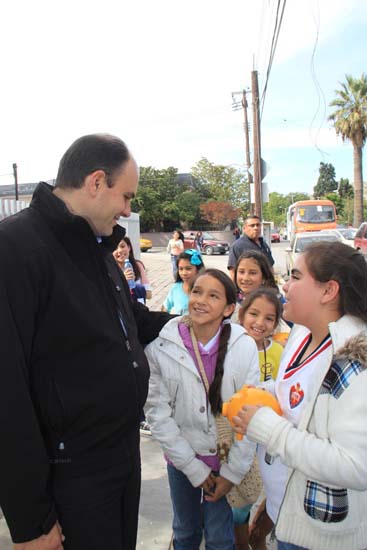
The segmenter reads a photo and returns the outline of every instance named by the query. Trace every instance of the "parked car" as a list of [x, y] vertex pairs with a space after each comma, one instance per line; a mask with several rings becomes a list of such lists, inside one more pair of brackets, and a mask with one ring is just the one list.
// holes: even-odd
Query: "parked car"
[[139, 240], [140, 244], [140, 248], [141, 252], [146, 252], [150, 249], [152, 248], [152, 242], [150, 239], [140, 238]]
[[[204, 231], [202, 234], [204, 241], [203, 239], [202, 253], [204, 254], [211, 255], [216, 253], [224, 255], [229, 250], [229, 246], [228, 242], [221, 241], [209, 233]], [[192, 231], [184, 232], [184, 248], [187, 249], [191, 248], [195, 248], [194, 240], [196, 233]]]
[[278, 231], [274, 230], [271, 233], [271, 243], [280, 243], [280, 235]]
[[308, 245], [314, 242], [325, 241], [337, 241], [341, 242], [342, 238], [335, 230], [324, 230], [320, 231], [316, 231], [302, 232], [296, 233], [289, 246], [285, 250], [287, 254], [286, 257], [286, 265], [287, 273], [289, 276], [293, 268], [297, 255], [303, 252]]
[[348, 228], [339, 228], [329, 231], [333, 231], [340, 235], [341, 241], [342, 242], [352, 247], [354, 247], [354, 240], [357, 230], [358, 229], [350, 227]]
[[367, 255], [367, 222], [363, 222], [360, 226], [355, 236], [354, 243], [355, 248], [359, 250], [364, 254]]

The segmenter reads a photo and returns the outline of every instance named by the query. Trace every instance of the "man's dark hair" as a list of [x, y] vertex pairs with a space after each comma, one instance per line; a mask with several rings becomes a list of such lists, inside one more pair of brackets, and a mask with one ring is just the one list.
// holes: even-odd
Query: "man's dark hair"
[[257, 219], [261, 224], [261, 220], [259, 216], [257, 215], [249, 215], [244, 219], [243, 226], [245, 226], [247, 224], [248, 220], [253, 219]]
[[79, 138], [70, 146], [61, 159], [59, 166], [55, 187], [64, 188], [71, 188], [78, 189], [82, 187], [85, 179], [88, 175], [98, 170], [102, 170], [105, 172], [108, 186], [112, 188], [115, 174], [121, 170], [123, 166], [131, 157], [128, 149], [122, 140], [114, 136], [107, 134], [91, 134]]

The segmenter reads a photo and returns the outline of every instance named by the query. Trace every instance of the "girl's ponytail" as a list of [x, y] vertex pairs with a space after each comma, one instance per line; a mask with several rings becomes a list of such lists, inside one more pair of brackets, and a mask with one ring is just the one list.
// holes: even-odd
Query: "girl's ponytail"
[[227, 351], [228, 343], [230, 337], [231, 331], [231, 327], [230, 323], [225, 323], [222, 330], [220, 337], [219, 344], [215, 374], [213, 381], [210, 386], [209, 391], [209, 402], [211, 406], [212, 413], [216, 416], [220, 415], [222, 411], [222, 405], [221, 390], [222, 380], [224, 372], [224, 362]]

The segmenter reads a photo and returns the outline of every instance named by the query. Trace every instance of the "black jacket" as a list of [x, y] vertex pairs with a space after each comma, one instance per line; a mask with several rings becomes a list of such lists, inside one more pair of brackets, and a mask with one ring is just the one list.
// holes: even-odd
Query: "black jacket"
[[[73, 476], [99, 470], [126, 460], [139, 460], [139, 418], [147, 393], [149, 368], [140, 342], [144, 344], [155, 338], [169, 317], [163, 314], [150, 312], [140, 304], [132, 304], [127, 284], [110, 253], [124, 234], [124, 230], [116, 225], [112, 236], [98, 244], [89, 224], [81, 217], [73, 215], [44, 182], [35, 191], [30, 207], [0, 223], [0, 468], [0, 503], [15, 543], [33, 539], [48, 531], [56, 519], [49, 488], [50, 476]], [[127, 334], [122, 330], [121, 317]]]

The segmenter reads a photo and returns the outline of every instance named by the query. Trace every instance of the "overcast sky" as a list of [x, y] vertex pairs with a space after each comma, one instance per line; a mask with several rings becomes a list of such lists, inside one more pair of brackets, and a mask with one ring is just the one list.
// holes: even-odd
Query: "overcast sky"
[[[66, 0], [57, 2], [50, 0], [3, 0], [0, 10], [2, 25], [0, 36], [2, 77], [0, 111], [0, 183], [12, 183], [12, 163], [17, 162], [20, 183], [55, 178], [60, 157], [73, 140], [86, 133], [105, 132], [116, 134], [126, 141], [140, 166], [175, 167], [181, 172], [188, 171], [202, 156], [217, 164], [244, 164], [243, 111], [231, 112], [231, 93], [250, 86], [252, 68], [259, 70], [260, 92], [264, 86], [275, 13], [276, 0], [118, 0]], [[366, 71], [366, 41], [367, 3], [363, 0], [288, 0], [268, 86], [262, 120], [262, 155], [269, 165], [267, 180], [270, 190], [286, 194], [296, 190], [310, 192], [317, 181], [319, 162], [332, 162], [338, 177], [353, 177], [352, 145], [343, 145], [327, 121], [334, 90], [347, 73], [357, 77]]]

